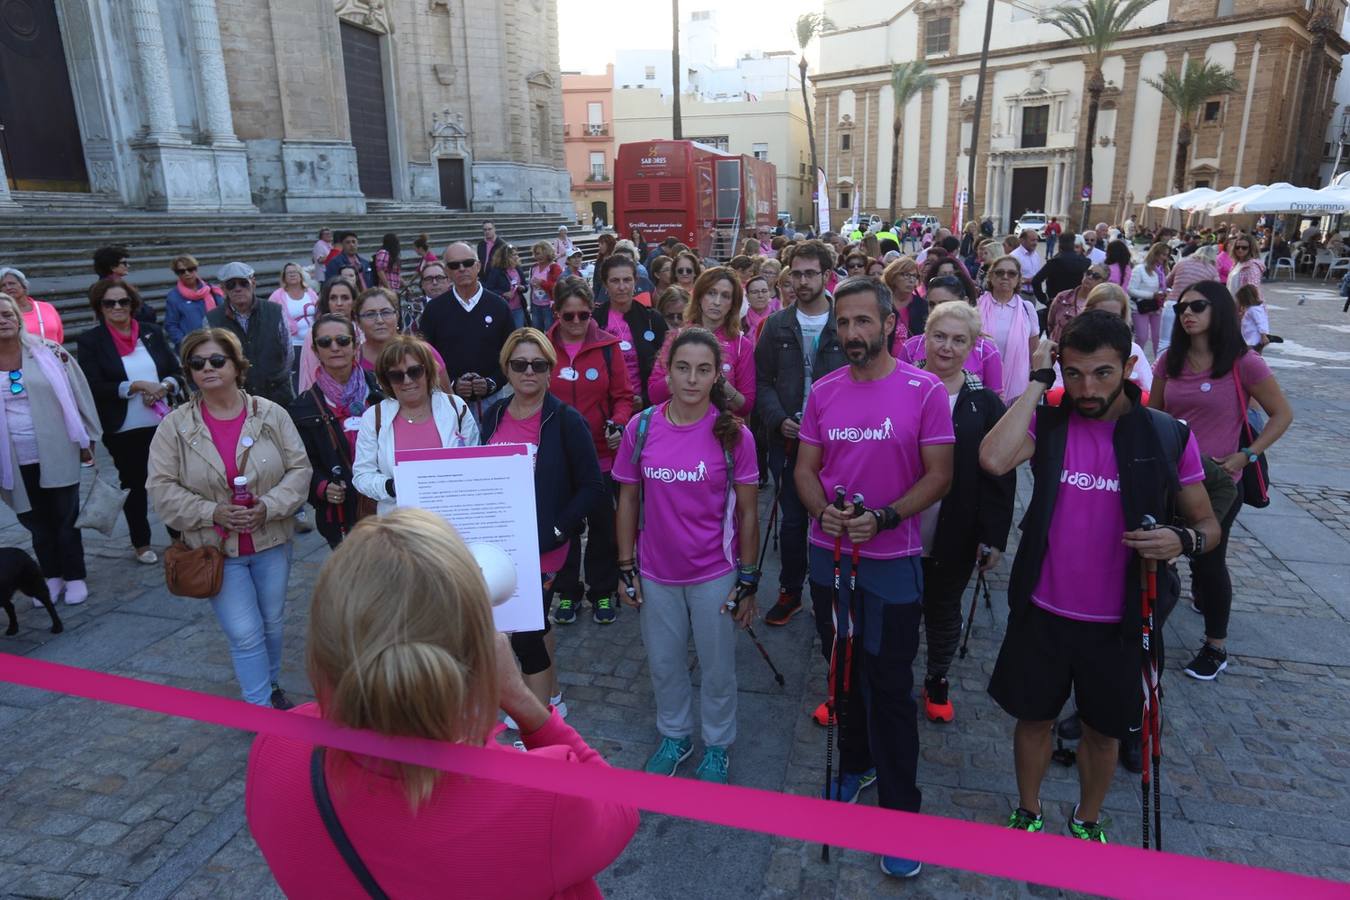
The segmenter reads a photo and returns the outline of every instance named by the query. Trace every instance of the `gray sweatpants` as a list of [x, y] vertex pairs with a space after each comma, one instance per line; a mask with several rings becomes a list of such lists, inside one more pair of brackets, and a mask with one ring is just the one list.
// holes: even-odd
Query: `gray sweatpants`
[[735, 666], [735, 625], [731, 614], [720, 612], [737, 579], [734, 571], [710, 582], [680, 586], [661, 584], [646, 578], [642, 581], [643, 601], [639, 618], [643, 642], [647, 651], [657, 710], [657, 727], [661, 736], [679, 739], [692, 736], [694, 722], [692, 707], [693, 690], [687, 662], [688, 639], [692, 632], [701, 670], [700, 713], [704, 746], [729, 747], [736, 738], [737, 684]]

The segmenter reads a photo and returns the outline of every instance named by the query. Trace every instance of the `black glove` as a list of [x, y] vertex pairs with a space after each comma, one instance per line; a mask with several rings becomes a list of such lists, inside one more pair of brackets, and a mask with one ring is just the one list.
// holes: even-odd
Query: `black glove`
[[385, 487], [386, 491], [391, 498], [396, 497], [395, 484], [393, 477], [386, 480]]

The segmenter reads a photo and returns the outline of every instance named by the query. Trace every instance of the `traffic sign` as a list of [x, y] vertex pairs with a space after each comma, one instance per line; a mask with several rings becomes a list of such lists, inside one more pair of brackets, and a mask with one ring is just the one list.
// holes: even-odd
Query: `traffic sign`
[[1082, 188], [1081, 195], [1081, 200], [1085, 202], [1090, 201], [1092, 196], [1092, 188], [1090, 185], [1086, 185]]

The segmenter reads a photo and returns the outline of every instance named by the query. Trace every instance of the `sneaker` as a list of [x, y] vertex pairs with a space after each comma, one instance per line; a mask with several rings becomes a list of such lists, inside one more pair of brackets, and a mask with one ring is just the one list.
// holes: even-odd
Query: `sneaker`
[[824, 701], [818, 706], [812, 714], [812, 720], [822, 727], [828, 726], [833, 718], [828, 709], [828, 701]]
[[557, 712], [560, 718], [566, 719], [568, 712], [568, 708], [561, 692], [554, 696], [550, 697], [549, 703]]
[[1068, 825], [1068, 835], [1074, 838], [1086, 841], [1104, 844], [1108, 843], [1104, 829], [1099, 822], [1078, 822], [1071, 820]]
[[596, 623], [603, 625], [611, 624], [616, 620], [618, 611], [617, 603], [612, 596], [604, 596], [596, 599], [592, 602], [593, 618]]
[[949, 682], [944, 678], [935, 680], [931, 679], [925, 679], [923, 691], [924, 709], [926, 717], [932, 722], [949, 723], [954, 720], [954, 709], [949, 697]]
[[1185, 674], [1198, 680], [1211, 681], [1215, 679], [1219, 673], [1227, 668], [1227, 654], [1225, 650], [1217, 648], [1206, 642], [1195, 657], [1184, 669]]
[[310, 521], [305, 510], [303, 508], [294, 515], [296, 530], [301, 533], [308, 533], [313, 531], [313, 525]]
[[855, 803], [860, 791], [874, 784], [876, 780], [876, 768], [871, 768], [865, 772], [856, 774], [852, 773], [842, 773], [826, 787], [821, 789], [821, 799], [834, 800], [850, 804]]
[[564, 595], [559, 598], [551, 617], [554, 624], [564, 625], [576, 623], [578, 602], [573, 598]]
[[65, 583], [64, 600], [67, 605], [77, 605], [86, 601], [89, 593], [87, 585], [84, 580], [73, 580]]
[[695, 777], [703, 781], [722, 784], [728, 784], [729, 760], [726, 748], [710, 746], [705, 748], [705, 754], [696, 770]]
[[1059, 721], [1057, 728], [1057, 734], [1060, 739], [1070, 741], [1077, 741], [1082, 739], [1082, 727], [1081, 720], [1077, 711], [1076, 711], [1068, 717]]
[[291, 710], [296, 705], [288, 697], [282, 688], [276, 683], [272, 683], [271, 687], [270, 704], [274, 709], [283, 710]]
[[148, 548], [138, 552], [134, 551], [137, 561], [146, 565], [155, 565], [158, 561], [158, 556], [152, 549]]
[[1034, 815], [1022, 807], [1018, 807], [1010, 814], [1006, 828], [1034, 833], [1044, 831], [1044, 821], [1040, 814]]
[[673, 776], [680, 763], [689, 757], [692, 752], [692, 741], [688, 738], [676, 739], [663, 736], [660, 746], [649, 758], [644, 767], [646, 772], [660, 775]]
[[780, 588], [777, 601], [764, 617], [765, 623], [772, 626], [779, 626], [786, 625], [792, 617], [804, 608], [799, 593], [795, 594], [784, 588]]
[[882, 856], [880, 860], [880, 866], [883, 873], [889, 876], [901, 878], [911, 878], [916, 876], [920, 873], [922, 866], [921, 862], [898, 857]]
[[[56, 603], [65, 589], [66, 583], [62, 578], [46, 578], [45, 581], [51, 601]], [[34, 608], [44, 608], [42, 601], [36, 598], [30, 598]]]
[[1142, 771], [1142, 734], [1140, 730], [1132, 729], [1125, 740], [1120, 741], [1119, 748], [1119, 759], [1121, 766], [1131, 773], [1139, 775]]

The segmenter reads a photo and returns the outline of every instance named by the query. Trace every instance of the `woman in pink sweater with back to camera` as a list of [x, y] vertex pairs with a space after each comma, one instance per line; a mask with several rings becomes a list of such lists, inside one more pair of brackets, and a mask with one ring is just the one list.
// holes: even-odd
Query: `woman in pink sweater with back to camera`
[[[248, 764], [246, 808], [250, 830], [281, 889], [291, 898], [400, 897], [599, 898], [594, 877], [620, 855], [639, 825], [636, 809], [319, 748], [301, 741], [263, 735], [255, 740]], [[492, 608], [476, 561], [457, 534], [437, 515], [414, 509], [363, 519], [322, 567], [311, 604], [307, 667], [318, 702], [296, 708], [296, 714], [322, 717], [341, 726], [519, 752], [494, 741], [499, 707], [517, 721], [527, 753], [583, 765], [606, 765], [600, 755], [525, 686], [506, 636], [494, 632]], [[363, 868], [380, 893], [366, 890], [355, 872]], [[334, 840], [344, 834], [355, 855], [344, 857]], [[334, 816], [326, 823], [319, 804], [326, 795]]]

